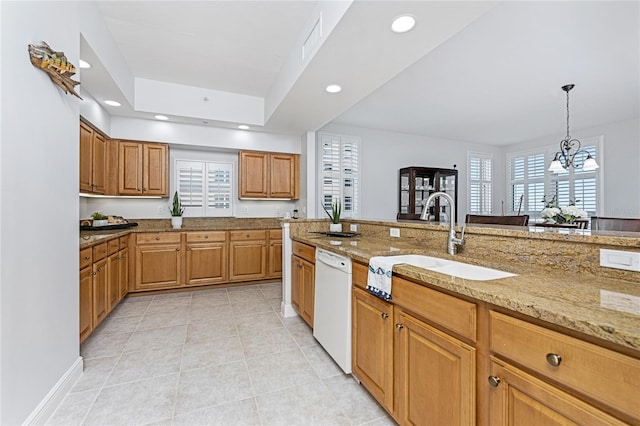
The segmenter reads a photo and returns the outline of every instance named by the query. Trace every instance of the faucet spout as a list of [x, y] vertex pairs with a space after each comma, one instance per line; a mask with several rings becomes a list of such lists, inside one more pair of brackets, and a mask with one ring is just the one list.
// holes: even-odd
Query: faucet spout
[[428, 220], [429, 209], [428, 208], [429, 204], [436, 198], [441, 197], [448, 201], [451, 213], [449, 223], [450, 224], [447, 242], [447, 253], [454, 256], [457, 252], [457, 246], [464, 244], [464, 226], [463, 228], [461, 238], [457, 238], [455, 227], [456, 210], [453, 198], [448, 194], [444, 192], [436, 192], [429, 195], [425, 202], [423, 211], [420, 218], [422, 220]]

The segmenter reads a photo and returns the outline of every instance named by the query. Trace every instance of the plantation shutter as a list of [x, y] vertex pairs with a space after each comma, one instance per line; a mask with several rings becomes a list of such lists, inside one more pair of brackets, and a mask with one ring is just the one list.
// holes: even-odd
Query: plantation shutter
[[176, 176], [177, 190], [182, 204], [185, 208], [185, 216], [199, 217], [224, 216], [232, 216], [232, 164], [226, 163], [180, 160], [176, 160]]
[[232, 216], [232, 184], [231, 180], [232, 168], [232, 164], [216, 163], [206, 163], [207, 175], [207, 207], [206, 216]]
[[492, 160], [491, 155], [483, 154], [469, 153], [469, 212], [473, 214], [492, 214]]
[[[339, 200], [342, 205], [342, 218], [359, 218], [360, 191], [359, 187], [360, 157], [360, 138], [328, 134], [320, 134], [320, 161], [321, 179], [320, 188], [322, 205], [330, 210], [333, 202]], [[323, 211], [319, 210], [318, 214], [325, 215]]]

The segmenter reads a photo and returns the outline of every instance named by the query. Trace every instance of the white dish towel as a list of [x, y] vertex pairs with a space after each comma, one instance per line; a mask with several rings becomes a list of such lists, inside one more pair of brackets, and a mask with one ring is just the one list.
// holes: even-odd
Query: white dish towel
[[392, 269], [394, 264], [403, 262], [394, 261], [393, 257], [378, 256], [370, 258], [369, 263], [367, 282], [367, 290], [373, 294], [385, 300], [392, 300], [391, 292], [392, 282]]

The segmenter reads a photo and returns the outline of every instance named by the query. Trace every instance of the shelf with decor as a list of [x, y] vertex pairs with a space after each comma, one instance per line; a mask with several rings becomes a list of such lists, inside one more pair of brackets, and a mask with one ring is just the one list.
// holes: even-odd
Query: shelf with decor
[[[458, 178], [458, 170], [454, 169], [433, 168], [427, 167], [407, 167], [399, 170], [399, 198], [397, 220], [408, 221], [419, 220], [424, 208], [424, 202], [431, 193], [438, 192], [445, 192], [453, 198], [457, 208]], [[432, 206], [427, 207], [430, 209], [428, 220], [438, 222], [448, 222], [450, 218], [451, 207], [437, 198]]]

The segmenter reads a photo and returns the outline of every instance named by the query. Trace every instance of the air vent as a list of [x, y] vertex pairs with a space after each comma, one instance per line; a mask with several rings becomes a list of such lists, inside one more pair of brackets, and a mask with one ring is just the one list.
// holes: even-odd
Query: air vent
[[310, 57], [315, 50], [319, 44], [320, 40], [322, 36], [322, 13], [319, 17], [315, 22], [312, 27], [311, 31], [310, 31], [302, 45], [302, 54], [301, 61], [303, 62]]

